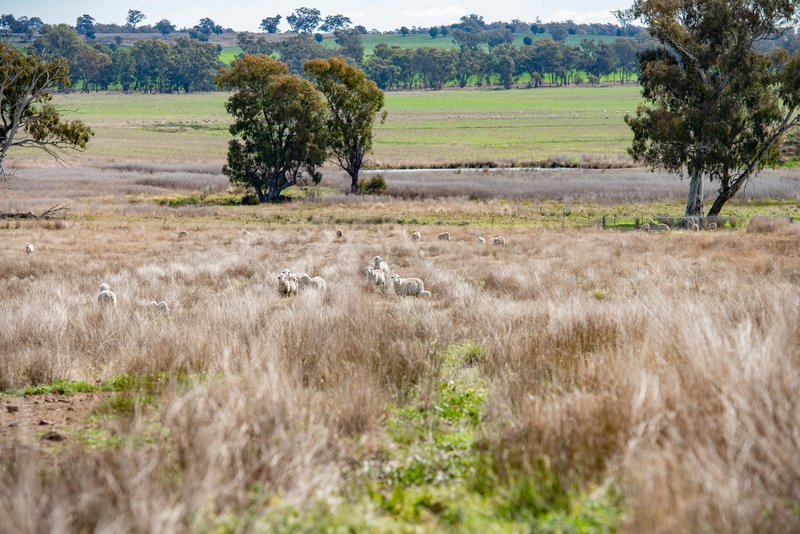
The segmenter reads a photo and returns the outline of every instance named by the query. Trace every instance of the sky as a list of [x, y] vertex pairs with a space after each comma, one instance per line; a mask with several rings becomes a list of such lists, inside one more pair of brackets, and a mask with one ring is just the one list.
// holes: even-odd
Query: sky
[[577, 22], [615, 22], [611, 11], [630, 7], [632, 0], [511, 0], [505, 0], [496, 4], [482, 0], [452, 0], [439, 2], [435, 0], [301, 0], [279, 1], [249, 0], [244, 1], [222, 0], [130, 0], [124, 2], [102, 0], [0, 0], [0, 14], [11, 14], [15, 16], [37, 16], [49, 24], [66, 23], [74, 25], [78, 16], [89, 13], [97, 22], [124, 24], [129, 9], [137, 9], [146, 15], [143, 24], [152, 24], [165, 18], [180, 27], [193, 27], [201, 18], [208, 17], [221, 26], [239, 31], [257, 31], [261, 20], [268, 16], [283, 15], [281, 30], [288, 30], [285, 17], [300, 6], [318, 8], [323, 15], [343, 14], [351, 18], [354, 25], [362, 25], [369, 29], [390, 30], [405, 26], [426, 27], [457, 22], [462, 16], [473, 13], [483, 16], [487, 22], [516, 20], [533, 21], [538, 17], [545, 22], [571, 19]]

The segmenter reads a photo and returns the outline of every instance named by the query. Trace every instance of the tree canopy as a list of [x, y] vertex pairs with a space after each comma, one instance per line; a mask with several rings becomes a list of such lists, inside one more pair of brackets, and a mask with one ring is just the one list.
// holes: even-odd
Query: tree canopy
[[286, 20], [293, 32], [310, 34], [316, 29], [320, 22], [321, 18], [321, 13], [318, 9], [305, 7], [300, 7], [287, 17]]
[[168, 19], [163, 19], [154, 24], [154, 26], [161, 34], [165, 36], [175, 31], [176, 27], [175, 25], [171, 23]]
[[67, 149], [84, 149], [94, 132], [81, 121], [64, 121], [51, 101], [50, 91], [61, 85], [69, 85], [67, 62], [62, 58], [46, 61], [35, 55], [26, 56], [7, 44], [0, 41], [0, 174], [3, 174], [3, 162], [10, 147], [33, 147], [43, 150], [58, 159], [61, 152]]
[[128, 10], [128, 13], [126, 19], [127, 24], [131, 27], [131, 31], [135, 31], [136, 25], [146, 18], [146, 17], [141, 11], [137, 10]]
[[336, 32], [336, 31], [347, 27], [353, 23], [349, 17], [339, 14], [326, 16], [320, 26], [320, 30], [324, 32]]
[[260, 26], [259, 26], [264, 32], [273, 34], [278, 33], [279, 29], [278, 28], [282, 17], [281, 15], [277, 15], [273, 17], [267, 17], [262, 20]]
[[384, 103], [384, 95], [374, 82], [368, 80], [362, 71], [351, 65], [342, 56], [328, 59], [317, 59], [307, 62], [304, 67], [306, 73], [326, 99], [329, 111], [326, 118], [331, 153], [341, 168], [346, 171], [351, 178], [351, 192], [357, 193], [359, 173], [363, 165], [365, 155], [371, 150], [373, 141], [373, 125], [376, 119], [381, 121], [385, 120], [386, 112], [381, 113]]
[[94, 25], [95, 19], [87, 14], [79, 16], [76, 20], [76, 29], [78, 33], [84, 35], [89, 39], [95, 39], [95, 30]]
[[638, 161], [668, 171], [688, 174], [690, 180], [686, 216], [697, 219], [704, 216], [704, 179], [710, 179], [721, 184], [708, 216], [717, 216], [725, 203], [765, 166], [775, 162], [782, 137], [799, 123], [797, 112], [800, 101], [800, 54], [790, 55], [783, 50], [768, 54], [758, 51], [754, 45], [785, 33], [797, 20], [797, 0], [687, 0], [676, 2], [660, 0], [636, 0], [629, 15], [646, 22], [662, 46], [640, 56], [641, 82], [646, 103], [640, 106], [635, 117], [629, 115], [626, 119], [635, 137], [629, 153]]
[[326, 160], [325, 102], [309, 81], [288, 73], [286, 64], [264, 56], [246, 55], [237, 59], [216, 78], [220, 88], [235, 91], [226, 104], [226, 110], [235, 118], [229, 132], [236, 137], [229, 142], [227, 162], [223, 170], [233, 184], [253, 187], [260, 201], [278, 201], [282, 191], [307, 176], [317, 183], [322, 177], [317, 169]]

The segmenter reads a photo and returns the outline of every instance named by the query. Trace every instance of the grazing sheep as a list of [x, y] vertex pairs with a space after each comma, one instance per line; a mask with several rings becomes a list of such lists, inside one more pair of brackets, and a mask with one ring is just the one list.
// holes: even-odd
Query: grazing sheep
[[651, 231], [651, 227], [649, 223], [645, 223], [638, 227], [640, 231], [649, 232]]
[[311, 279], [311, 287], [316, 290], [321, 291], [325, 291], [327, 287], [326, 281], [320, 276], [316, 276]]
[[700, 228], [698, 224], [694, 223], [691, 223], [690, 226], [690, 230], [694, 232], [699, 232]]
[[303, 290], [309, 288], [322, 291], [326, 290], [326, 281], [321, 277], [317, 276], [312, 278], [306, 273], [294, 273], [290, 275], [293, 276], [297, 282], [298, 290]]
[[343, 236], [343, 231], [341, 230], [336, 230], [336, 238], [342, 238]]
[[410, 296], [419, 297], [424, 290], [424, 284], [419, 278], [411, 278], [403, 279], [396, 273], [391, 276], [394, 291], [399, 296]]
[[419, 295], [422, 298], [432, 298], [432, 296], [430, 292], [426, 290], [422, 290]]
[[170, 309], [165, 301], [157, 302], [152, 300], [148, 305], [148, 309], [153, 312], [162, 315], [169, 315]]
[[485, 245], [487, 242], [485, 238], [480, 236], [477, 239], [478, 243], [482, 245]]
[[438, 235], [438, 240], [449, 241], [451, 240], [451, 237], [449, 232], [443, 232]]
[[189, 235], [188, 232], [184, 231], [179, 231], [177, 235], [178, 239], [184, 239], [188, 238]]
[[657, 224], [656, 229], [658, 231], [670, 231], [670, 227], [666, 224], [662, 223], [658, 223], [660, 224]]
[[296, 279], [293, 275], [282, 272], [278, 277], [278, 291], [280, 295], [285, 296], [293, 296], [297, 294], [298, 290], [298, 284]]
[[386, 277], [389, 275], [389, 271], [388, 264], [379, 256], [375, 256], [373, 259], [373, 267], [382, 271]]
[[421, 234], [417, 231], [416, 231], [411, 234], [411, 239], [416, 241], [421, 239]]
[[718, 227], [717, 224], [718, 223], [713, 222], [708, 224], [708, 230], [711, 231], [716, 231]]
[[101, 306], [106, 307], [116, 307], [117, 303], [117, 297], [115, 293], [111, 291], [110, 286], [106, 283], [101, 283], [99, 287], [100, 291], [97, 297], [97, 301]]
[[26, 243], [25, 248], [26, 254], [31, 255], [34, 253], [34, 246], [30, 243]]
[[386, 281], [385, 274], [382, 270], [378, 269], [378, 270], [374, 269], [372, 265], [368, 265], [365, 271], [368, 277], [373, 284], [377, 286], [385, 286]]
[[505, 241], [504, 237], [501, 236], [497, 236], [492, 239], [492, 244], [494, 245], [503, 246], [505, 245]]

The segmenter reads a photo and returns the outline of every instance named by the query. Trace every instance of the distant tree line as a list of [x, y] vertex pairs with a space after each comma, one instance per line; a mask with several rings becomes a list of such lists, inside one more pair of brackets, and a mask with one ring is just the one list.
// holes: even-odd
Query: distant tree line
[[43, 21], [38, 17], [31, 17], [23, 16], [16, 18], [10, 14], [4, 14], [0, 16], [0, 31], [3, 35], [18, 34], [24, 35], [28, 39], [32, 38], [33, 34], [44, 25]]
[[123, 91], [136, 90], [148, 92], [204, 91], [215, 89], [214, 78], [223, 65], [219, 59], [221, 46], [197, 41], [181, 37], [173, 44], [160, 40], [144, 40], [136, 42], [132, 47], [119, 47], [113, 44], [108, 46], [96, 43], [87, 43], [79, 37], [77, 31], [63, 24], [54, 26], [44, 25], [30, 47], [31, 51], [44, 58], [64, 57], [69, 67], [69, 79], [73, 86], [78, 82], [84, 91], [109, 89], [113, 86], [120, 87]]
[[461, 87], [500, 84], [508, 89], [523, 80], [531, 87], [538, 87], [545, 84], [562, 85], [577, 83], [596, 83], [615, 74], [619, 82], [627, 82], [636, 74], [638, 67], [637, 54], [652, 44], [648, 39], [618, 38], [608, 43], [585, 39], [579, 47], [568, 46], [549, 39], [538, 39], [525, 46], [517, 47], [505, 41], [486, 43], [487, 34], [467, 39], [455, 33], [459, 48], [448, 50], [434, 47], [406, 48], [381, 44], [375, 47], [371, 56], [365, 59], [360, 37], [349, 30], [339, 30], [334, 35], [339, 48], [335, 50], [323, 46], [307, 35], [299, 35], [285, 40], [276, 40], [240, 33], [238, 44], [246, 53], [268, 55], [279, 58], [288, 65], [291, 73], [302, 74], [304, 63], [312, 59], [342, 55], [363, 68], [369, 78], [382, 89], [439, 89], [449, 84]]

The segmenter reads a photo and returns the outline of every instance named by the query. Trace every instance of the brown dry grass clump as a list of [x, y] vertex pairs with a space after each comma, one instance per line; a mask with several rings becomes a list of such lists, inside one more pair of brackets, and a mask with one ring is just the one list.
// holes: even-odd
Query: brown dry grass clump
[[[488, 229], [448, 228], [455, 240], [439, 243], [432, 232], [420, 242], [411, 241], [406, 226], [352, 227], [338, 240], [333, 227], [251, 227], [245, 236], [240, 226], [194, 220], [186, 240], [176, 241], [175, 230], [153, 222], [106, 223], [74, 222], [59, 231], [31, 225], [1, 230], [0, 271], [0, 387], [5, 390], [60, 378], [96, 380], [123, 374], [168, 373], [155, 408], [139, 404], [128, 418], [106, 425], [124, 440], [117, 450], [87, 454], [84, 446], [70, 440], [61, 454], [47, 461], [18, 441], [4, 450], [0, 472], [0, 517], [6, 518], [2, 530], [196, 530], [227, 511], [247, 510], [257, 486], [267, 495], [300, 505], [332, 495], [345, 483], [346, 466], [379, 451], [380, 422], [388, 405], [427, 391], [447, 346], [468, 341], [485, 348], [488, 397], [482, 440], [500, 477], [515, 478], [544, 459], [564, 483], [592, 487], [609, 481], [620, 488], [630, 509], [626, 525], [629, 531], [792, 531], [800, 528], [797, 503], [800, 498], [800, 400], [800, 236], [796, 233], [643, 234], [636, 232], [505, 230], [506, 247], [480, 247], [474, 240]], [[423, 278], [432, 300], [399, 299], [369, 285], [362, 269], [374, 255], [381, 255], [400, 276]], [[329, 291], [280, 298], [275, 278], [283, 267], [325, 277]], [[102, 280], [118, 292], [118, 308], [110, 314], [98, 310], [94, 298]], [[147, 313], [146, 302], [164, 299], [173, 310], [168, 318]], [[24, 255], [24, 242], [35, 243], [36, 255]], [[56, 466], [43, 476], [39, 468], [49, 461]], [[144, 444], [124, 437], [150, 435]], [[194, 376], [189, 387], [175, 377]]]

